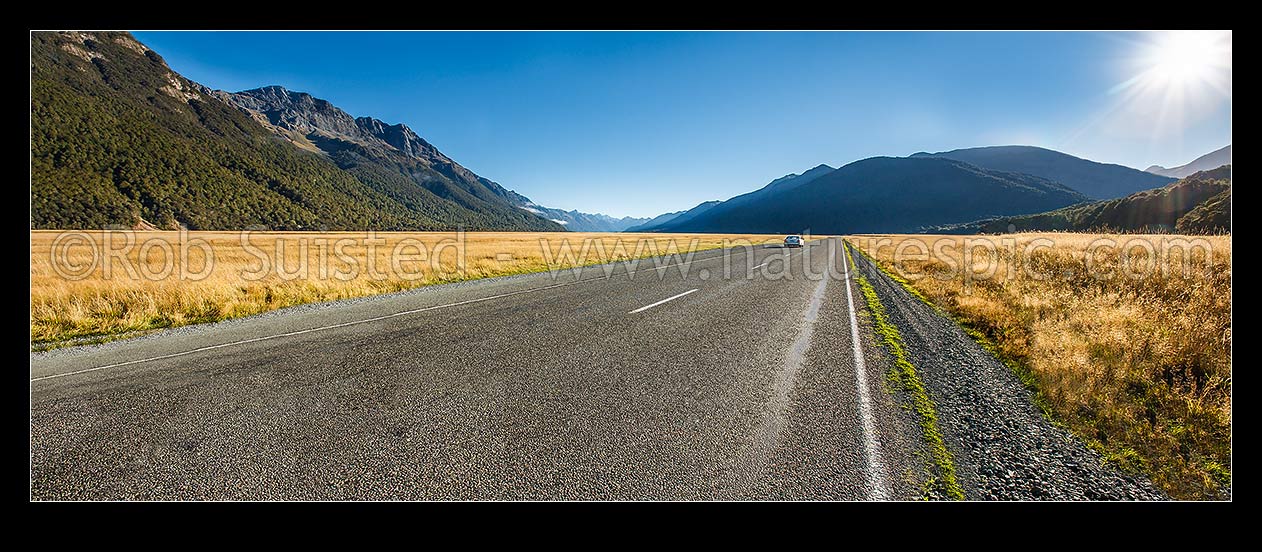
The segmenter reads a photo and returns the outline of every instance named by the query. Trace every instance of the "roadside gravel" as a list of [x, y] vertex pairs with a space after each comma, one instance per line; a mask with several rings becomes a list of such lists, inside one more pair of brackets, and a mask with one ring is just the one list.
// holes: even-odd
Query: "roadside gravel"
[[859, 270], [873, 284], [892, 322], [899, 328], [908, 350], [909, 360], [916, 366], [937, 407], [938, 422], [952, 454], [967, 500], [1158, 500], [1166, 497], [1144, 478], [1125, 474], [1104, 465], [1100, 456], [1064, 429], [1051, 423], [1032, 402], [1029, 392], [1011, 371], [966, 335], [956, 324], [916, 298], [874, 266], [870, 260], [857, 253], [852, 255]]

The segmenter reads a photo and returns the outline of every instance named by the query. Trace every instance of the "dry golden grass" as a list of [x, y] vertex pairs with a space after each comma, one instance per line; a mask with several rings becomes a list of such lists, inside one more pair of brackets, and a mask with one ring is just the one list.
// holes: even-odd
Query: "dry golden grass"
[[[966, 263], [963, 247], [970, 236], [858, 236], [849, 240], [924, 296], [975, 331], [1038, 390], [1037, 400], [1054, 417], [1122, 467], [1142, 471], [1173, 497], [1184, 499], [1219, 498], [1229, 493], [1231, 458], [1231, 236], [1184, 238], [1205, 239], [1213, 254], [1197, 248], [1189, 258], [1179, 249], [1164, 250], [1163, 241], [1181, 237], [1149, 235], [1022, 234], [984, 237], [997, 245], [994, 251], [976, 247]], [[916, 258], [920, 249], [906, 249], [895, 259], [898, 246], [920, 239], [931, 251], [940, 239], [948, 240], [939, 255]], [[1113, 239], [1119, 248], [1091, 249], [1100, 239]], [[1026, 250], [1036, 240], [1050, 240], [1051, 247]], [[1130, 243], [1130, 261], [1117, 250]], [[980, 279], [992, 266], [997, 270], [992, 278]], [[1144, 253], [1144, 242], [1151, 245], [1155, 254]]]
[[[246, 249], [238, 232], [134, 232], [131, 250], [106, 264], [101, 251], [121, 251], [125, 248], [124, 233], [35, 231], [31, 235], [31, 341], [39, 347], [248, 315], [293, 305], [385, 293], [437, 283], [539, 271], [663, 254], [721, 247], [727, 241], [760, 243], [782, 237], [761, 235], [705, 235], [578, 233], [464, 233], [462, 256], [457, 233], [376, 233], [374, 242], [367, 242], [365, 233], [250, 233], [248, 243], [257, 250]], [[204, 249], [191, 245], [201, 240], [209, 244], [214, 262], [205, 277], [182, 279], [181, 275], [200, 275], [205, 265]], [[394, 248], [404, 242], [423, 245], [424, 251], [411, 247], [394, 256]], [[377, 276], [367, 271], [369, 243], [374, 246], [373, 263]], [[259, 257], [269, 258], [270, 268], [258, 277], [262, 263]], [[567, 258], [561, 246], [567, 239], [574, 256]], [[75, 277], [77, 266], [91, 267], [82, 278]], [[173, 261], [168, 264], [165, 248], [169, 248]], [[181, 255], [182, 243], [189, 255]], [[457, 262], [464, 258], [463, 271]]]

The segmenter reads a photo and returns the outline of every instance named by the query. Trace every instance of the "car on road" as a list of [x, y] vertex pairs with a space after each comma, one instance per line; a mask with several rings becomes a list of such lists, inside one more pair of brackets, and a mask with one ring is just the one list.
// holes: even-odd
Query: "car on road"
[[790, 235], [785, 238], [784, 243], [784, 247], [802, 247], [804, 243], [802, 238], [797, 235]]

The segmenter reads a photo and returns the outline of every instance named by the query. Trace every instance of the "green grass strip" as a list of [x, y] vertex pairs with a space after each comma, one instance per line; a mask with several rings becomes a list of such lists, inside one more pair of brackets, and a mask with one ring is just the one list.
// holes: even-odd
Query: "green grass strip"
[[894, 360], [894, 364], [889, 375], [911, 398], [911, 408], [916, 412], [923, 436], [929, 449], [937, 474], [936, 478], [926, 483], [927, 487], [938, 490], [953, 500], [964, 500], [964, 493], [956, 477], [956, 472], [951, 452], [947, 449], [937, 422], [936, 407], [915, 367], [907, 358], [906, 349], [899, 331], [888, 319], [885, 309], [872, 285], [858, 270], [850, 253], [850, 247], [846, 247], [846, 253], [854, 272], [856, 281], [865, 299], [874, 324], [875, 331]]

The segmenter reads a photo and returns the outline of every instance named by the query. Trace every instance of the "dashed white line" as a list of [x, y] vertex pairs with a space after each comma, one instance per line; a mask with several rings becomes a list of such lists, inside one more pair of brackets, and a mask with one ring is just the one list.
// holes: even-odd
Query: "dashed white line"
[[698, 288], [695, 288], [676, 295], [656, 302], [636, 309], [629, 312], [628, 314], [635, 314], [652, 308], [673, 300], [683, 297], [699, 290]]
[[851, 328], [855, 374], [860, 415], [864, 439], [863, 443], [866, 457], [865, 474], [868, 480], [868, 500], [886, 500], [890, 496], [884, 475], [885, 469], [879, 450], [879, 439], [873, 420], [871, 399], [869, 394], [865, 362], [861, 345], [850, 282], [850, 267], [848, 261], [845, 242], [841, 241], [841, 252], [845, 271], [843, 277], [845, 281], [849, 320]]
[[86, 369], [32, 378], [31, 382], [62, 377], [113, 368], [176, 357], [227, 347], [252, 343], [362, 324], [433, 310], [481, 302], [516, 295], [577, 284], [587, 280], [575, 281], [473, 299], [451, 303], [418, 308], [370, 318], [330, 325], [236, 341], [201, 347], [185, 351], [141, 359], [100, 366]]
[[[428, 311], [487, 301], [517, 295], [601, 280], [605, 278], [590, 278], [545, 286], [451, 303], [418, 308], [376, 317], [331, 325], [229, 342], [196, 348], [180, 352], [94, 367], [90, 368], [30, 378], [30, 382], [52, 379], [154, 361], [185, 356], [205, 351], [311, 333], [368, 323]], [[649, 270], [659, 270], [673, 266], [669, 264], [664, 266], [638, 269], [625, 273], [632, 274]]]
[[[776, 260], [776, 258], [769, 258], [768, 260], [758, 265], [751, 268], [750, 271], [758, 269], [768, 265]], [[790, 259], [793, 252], [791, 250], [788, 254], [783, 256], [784, 258], [782, 259], [786, 264], [790, 262]], [[774, 257], [777, 255], [773, 254], [768, 257]]]

